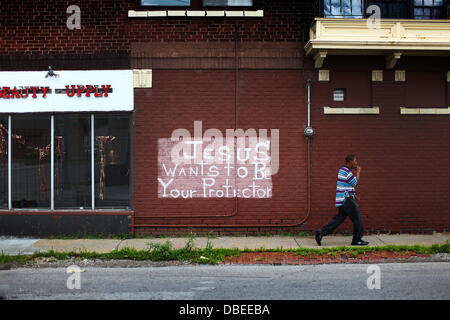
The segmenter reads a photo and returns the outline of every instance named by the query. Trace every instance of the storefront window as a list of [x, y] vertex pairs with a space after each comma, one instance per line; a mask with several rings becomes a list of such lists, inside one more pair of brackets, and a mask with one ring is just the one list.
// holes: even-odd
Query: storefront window
[[55, 209], [91, 209], [91, 194], [91, 118], [89, 114], [76, 115], [64, 114], [55, 116], [54, 124], [55, 128], [54, 135], [54, 183], [55, 205]]
[[3, 115], [0, 119], [0, 208], [4, 209], [8, 207], [8, 117]]
[[109, 208], [113, 209], [118, 208], [129, 208], [131, 195], [130, 189], [131, 167], [130, 119], [130, 115], [116, 114], [95, 114], [95, 158], [94, 162], [95, 170], [95, 207], [101, 209]]
[[[127, 113], [87, 114], [65, 113], [54, 115], [35, 114], [9, 115], [0, 116], [0, 209], [34, 209], [55, 210], [127, 209], [131, 208], [131, 115]], [[11, 141], [11, 153], [8, 152], [8, 141]], [[11, 121], [11, 130], [9, 130], [9, 121]]]
[[51, 144], [50, 138], [51, 134], [51, 124], [49, 115], [20, 115], [12, 117], [12, 208], [50, 208], [51, 190], [50, 160]]

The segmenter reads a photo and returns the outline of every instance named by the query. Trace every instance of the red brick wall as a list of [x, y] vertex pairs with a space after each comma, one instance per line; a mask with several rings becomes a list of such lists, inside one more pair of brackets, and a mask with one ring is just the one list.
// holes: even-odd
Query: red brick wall
[[446, 88], [447, 84], [446, 79], [446, 74], [445, 69], [438, 71], [410, 71], [407, 75], [407, 81], [400, 88], [406, 91], [404, 95], [405, 99], [404, 103], [406, 107], [445, 107], [447, 104], [446, 94], [447, 96]]
[[[337, 212], [334, 201], [337, 172], [348, 153], [356, 153], [362, 168], [361, 183], [358, 189], [361, 199], [360, 205], [366, 230], [370, 232], [382, 231], [423, 232], [447, 230], [450, 222], [448, 190], [450, 186], [448, 161], [450, 154], [446, 141], [450, 119], [446, 116], [402, 116], [399, 109], [407, 99], [405, 87], [415, 83], [394, 82], [394, 71], [384, 71], [384, 81], [379, 83], [371, 82], [371, 73], [369, 69], [355, 73], [331, 71], [331, 82], [318, 82], [316, 78], [313, 84], [312, 123], [317, 133], [312, 142], [311, 212], [305, 224], [295, 228], [282, 228], [277, 226], [296, 222], [306, 217], [307, 202], [306, 163], [306, 141], [303, 135], [306, 119], [305, 77], [302, 71], [283, 71], [243, 70], [239, 71], [238, 103], [238, 128], [280, 128], [280, 171], [273, 179], [273, 199], [239, 199], [238, 213], [234, 216], [235, 204], [234, 199], [201, 199], [179, 200], [157, 199], [157, 138], [168, 137], [175, 128], [185, 128], [193, 132], [193, 120], [203, 120], [203, 128], [233, 128], [235, 119], [235, 71], [154, 71], [154, 89], [136, 91], [135, 171], [135, 223], [147, 225], [178, 225], [195, 226], [181, 229], [165, 228], [138, 229], [139, 232], [164, 233], [213, 230], [220, 233], [247, 232], [268, 232], [312, 230], [325, 224]], [[323, 106], [328, 106], [334, 84], [359, 88], [360, 92], [349, 91], [349, 107], [380, 106], [381, 115], [323, 115]], [[189, 218], [190, 214], [197, 216], [212, 214], [233, 216], [218, 218]], [[438, 88], [428, 88], [430, 94], [442, 95], [441, 88], [447, 84], [443, 81]], [[187, 215], [187, 218], [150, 218], [153, 216]], [[352, 230], [351, 221], [347, 221], [337, 231]], [[253, 224], [270, 225], [274, 227], [248, 227]], [[415, 89], [417, 97], [423, 94], [420, 88]], [[196, 228], [200, 225], [212, 225], [204, 229]], [[242, 228], [226, 228], [219, 225], [234, 226]], [[367, 99], [361, 92], [371, 93]]]
[[[0, 26], [0, 55], [50, 55], [114, 53], [130, 52], [130, 43], [146, 41], [235, 41], [235, 24], [239, 25], [238, 39], [245, 41], [298, 41], [302, 39], [302, 34], [312, 17], [312, 5], [311, 1], [289, 0], [270, 1], [266, 0], [255, 0], [256, 9], [264, 9], [265, 18], [261, 19], [230, 19], [220, 18], [216, 19], [206, 18], [201, 19], [175, 18], [154, 19], [140, 18], [128, 18], [128, 10], [150, 10], [139, 8], [137, 0], [118, 1], [112, 0], [96, 0], [76, 1], [58, 0], [42, 1], [25, 0], [21, 1], [1, 1], [0, 6], [1, 21]], [[81, 10], [81, 30], [69, 30], [65, 25], [69, 16], [66, 12], [69, 5], [78, 5]]]
[[[334, 107], [366, 107], [370, 106], [371, 100], [370, 74], [366, 71], [340, 71], [342, 72], [333, 73], [333, 77], [331, 78], [329, 83], [330, 89], [330, 93], [328, 96], [329, 101], [327, 106]], [[333, 90], [341, 88], [346, 89], [346, 101], [333, 101]]]
[[[445, 61], [441, 60], [432, 65], [423, 65], [423, 69], [419, 71], [416, 64], [409, 66], [405, 63], [402, 67], [406, 67], [406, 82], [394, 82], [394, 71], [384, 70], [384, 82], [371, 82], [371, 60], [365, 65], [366, 80], [359, 83], [360, 91], [371, 91], [371, 99], [366, 107], [380, 106], [380, 115], [323, 115], [323, 106], [328, 106], [332, 90], [331, 84], [348, 72], [330, 70], [331, 82], [315, 82], [313, 90], [313, 125], [317, 130], [317, 134], [314, 138], [312, 158], [312, 202], [313, 212], [308, 224], [309, 228], [319, 227], [327, 222], [336, 211], [332, 206], [337, 170], [344, 162], [345, 154], [352, 153], [357, 155], [359, 164], [362, 168], [360, 185], [357, 190], [361, 198], [360, 205], [366, 230], [377, 231], [428, 232], [434, 230], [449, 230], [450, 214], [449, 180], [450, 168], [447, 164], [450, 157], [450, 150], [448, 144], [450, 116], [426, 116], [400, 115], [400, 107], [448, 107], [447, 91], [449, 84], [445, 82], [444, 71], [428, 71], [433, 69], [446, 68]], [[343, 69], [351, 62], [343, 58], [338, 61], [339, 69]], [[348, 107], [363, 107], [355, 102], [350, 92]], [[351, 223], [347, 221], [339, 230], [352, 229]], [[354, 85], [351, 79], [344, 80], [350, 87]], [[356, 93], [356, 100], [361, 101]]]
[[[301, 71], [279, 71], [243, 70], [239, 72], [238, 99], [238, 107], [236, 108], [235, 89], [235, 72], [222, 70], [184, 71], [164, 71], [154, 70], [153, 77], [154, 84], [152, 90], [136, 90], [135, 155], [135, 222], [139, 224], [158, 224], [212, 225], [213, 231], [221, 230], [220, 225], [237, 226], [290, 224], [304, 218], [306, 213], [306, 144], [303, 135], [303, 124], [305, 117], [305, 93]], [[278, 174], [273, 177], [273, 197], [269, 199], [238, 199], [238, 212], [235, 212], [235, 199], [163, 199], [157, 197], [158, 157], [158, 138], [170, 138], [173, 130], [180, 128], [187, 128], [193, 136], [193, 125], [195, 120], [203, 120], [203, 130], [210, 128], [220, 129], [225, 135], [225, 129], [235, 129], [237, 111], [237, 127], [246, 130], [250, 128], [259, 129], [280, 129], [280, 169]], [[185, 219], [141, 218], [155, 216], [186, 215]], [[212, 215], [230, 215], [230, 217], [207, 217]], [[190, 215], [205, 216], [191, 219]]]
[[[407, 83], [393, 82], [393, 71], [385, 71], [383, 83], [370, 82], [370, 69], [384, 69], [384, 59], [375, 57], [327, 58], [324, 68], [331, 69], [331, 82], [318, 83], [309, 56], [304, 71], [301, 67], [279, 70], [239, 70], [237, 108], [236, 102], [235, 70], [153, 70], [153, 89], [135, 91], [134, 168], [134, 223], [162, 226], [138, 231], [164, 233], [195, 231], [198, 227], [175, 229], [161, 225], [213, 225], [202, 231], [233, 232], [269, 232], [311, 230], [324, 224], [335, 214], [334, 197], [337, 171], [347, 153], [355, 153], [362, 167], [361, 184], [358, 191], [362, 199], [360, 203], [366, 230], [413, 231], [448, 230], [450, 223], [449, 205], [450, 175], [448, 139], [450, 116], [400, 116], [399, 107], [422, 104], [426, 107], [449, 106], [449, 84], [445, 82], [445, 72], [450, 69], [449, 62], [442, 59], [402, 58], [396, 67], [407, 71]], [[139, 10], [136, 0], [120, 1], [37, 1], [20, 1], [1, 1], [0, 6], [0, 69], [5, 70], [29, 70], [53, 65], [55, 69], [130, 68], [131, 45], [136, 42], [211, 41], [230, 42], [234, 41], [299, 42], [308, 34], [308, 23], [312, 18], [312, 2], [296, 0], [271, 1], [267, 0], [256, 1], [258, 8], [264, 9], [264, 19], [128, 19], [128, 10]], [[185, 128], [192, 131], [194, 120], [203, 120], [203, 128], [234, 129], [237, 109], [238, 128], [280, 129], [280, 171], [273, 179], [273, 199], [239, 199], [237, 213], [235, 199], [220, 199], [167, 200], [157, 198], [158, 138], [169, 138], [174, 129]], [[311, 166], [311, 213], [302, 227], [282, 228], [276, 226], [293, 224], [307, 217], [307, 147], [303, 132], [306, 122], [306, 103], [305, 80], [313, 76], [312, 124], [317, 133], [311, 142], [312, 157]], [[323, 106], [345, 106], [331, 102], [333, 87], [348, 87], [348, 107], [380, 106], [381, 115], [360, 116], [323, 115]], [[67, 30], [67, 7], [73, 3], [81, 7], [81, 30]], [[151, 216], [171, 216], [185, 215], [185, 218], [151, 218]], [[274, 225], [270, 228], [244, 227], [250, 225]], [[351, 223], [347, 221], [339, 230], [351, 229]], [[212, 215], [223, 215], [231, 217], [208, 217]], [[233, 228], [219, 227], [224, 225], [237, 226]]]

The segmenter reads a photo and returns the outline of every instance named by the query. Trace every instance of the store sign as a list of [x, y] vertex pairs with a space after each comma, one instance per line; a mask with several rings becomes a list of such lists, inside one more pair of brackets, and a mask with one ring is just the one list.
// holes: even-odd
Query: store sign
[[56, 76], [47, 76], [47, 72], [0, 72], [0, 113], [25, 113], [48, 112], [71, 112], [120, 111], [132, 111], [134, 107], [134, 97], [133, 74], [132, 70], [102, 70], [98, 71], [55, 71]]

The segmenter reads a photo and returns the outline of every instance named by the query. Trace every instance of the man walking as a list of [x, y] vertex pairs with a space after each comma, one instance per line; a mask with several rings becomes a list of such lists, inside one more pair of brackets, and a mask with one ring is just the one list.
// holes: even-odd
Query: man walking
[[[347, 216], [350, 218], [353, 224], [353, 234], [352, 245], [363, 246], [368, 245], [368, 242], [362, 240], [362, 238], [364, 231], [359, 207], [356, 201], [359, 199], [355, 192], [355, 188], [359, 182], [361, 169], [357, 164], [357, 161], [355, 155], [349, 155], [345, 158], [346, 164], [339, 170], [338, 175], [335, 206], [338, 208], [338, 213], [327, 225], [320, 229], [315, 229], [315, 240], [320, 247], [321, 243], [322, 237], [331, 234], [339, 225], [343, 223]], [[356, 169], [356, 178], [352, 171]]]

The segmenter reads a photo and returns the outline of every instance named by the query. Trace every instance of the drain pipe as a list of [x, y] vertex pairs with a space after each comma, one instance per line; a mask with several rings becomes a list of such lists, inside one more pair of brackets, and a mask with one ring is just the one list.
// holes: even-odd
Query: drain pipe
[[315, 132], [313, 128], [311, 126], [311, 89], [312, 81], [313, 80], [309, 79], [307, 81], [307, 126], [304, 131], [305, 136], [308, 138], [310, 138], [314, 136]]

